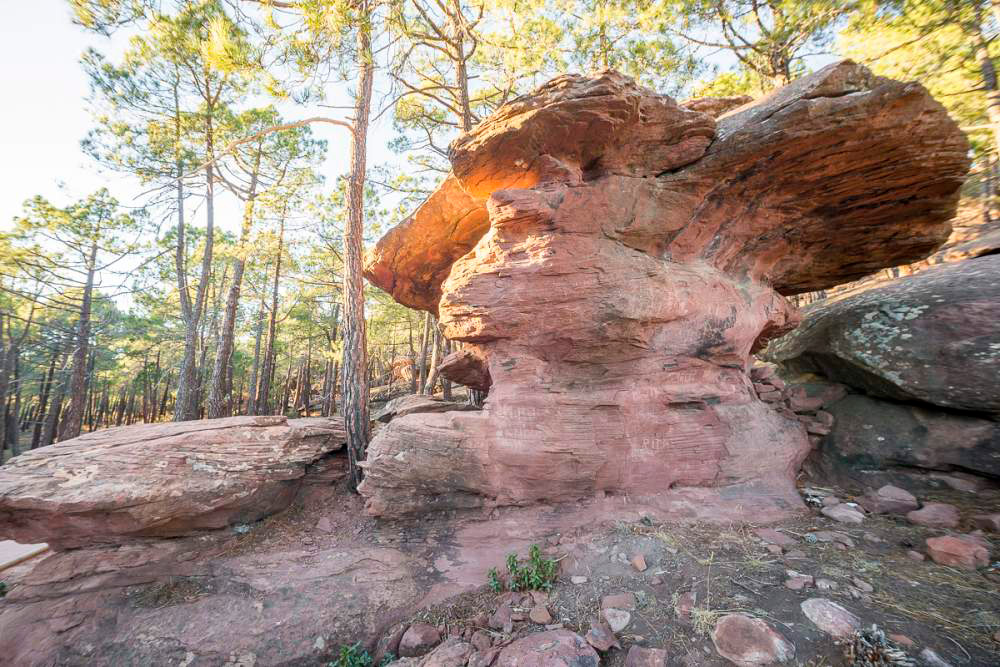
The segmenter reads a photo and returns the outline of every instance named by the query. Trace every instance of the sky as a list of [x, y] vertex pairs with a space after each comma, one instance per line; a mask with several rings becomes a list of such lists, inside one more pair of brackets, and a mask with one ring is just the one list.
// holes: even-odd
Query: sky
[[[0, 168], [0, 230], [10, 229], [13, 218], [21, 213], [24, 201], [39, 193], [59, 205], [68, 204], [104, 186], [125, 205], [135, 204], [141, 189], [137, 182], [117, 172], [101, 172], [95, 162], [79, 148], [92, 124], [85, 99], [89, 92], [87, 79], [79, 63], [80, 54], [92, 46], [116, 61], [127, 45], [127, 35], [116, 35], [110, 39], [88, 32], [73, 24], [67, 0], [32, 0], [28, 2], [4, 1], [4, 20], [0, 26], [0, 90], [9, 91], [0, 105], [0, 155], [4, 156]], [[328, 154], [321, 170], [329, 183], [348, 169], [348, 135], [344, 129], [319, 123], [313, 126], [313, 135], [328, 141]], [[394, 159], [385, 146], [393, 135], [387, 113], [369, 133], [369, 164], [373, 164]], [[218, 226], [230, 231], [238, 230], [240, 208], [232, 196], [223, 196], [217, 206]], [[342, 112], [320, 108], [282, 108], [289, 120], [319, 115], [327, 116]], [[193, 223], [203, 224], [197, 211]]]

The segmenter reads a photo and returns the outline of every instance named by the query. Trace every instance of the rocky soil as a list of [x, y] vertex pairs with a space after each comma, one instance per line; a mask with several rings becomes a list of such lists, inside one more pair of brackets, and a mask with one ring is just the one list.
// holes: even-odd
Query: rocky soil
[[[576, 505], [433, 514], [418, 520], [377, 521], [363, 515], [360, 500], [340, 482], [337, 487], [312, 486], [291, 509], [260, 522], [210, 534], [125, 549], [55, 553], [4, 574], [10, 593], [0, 604], [0, 653], [16, 664], [325, 665], [344, 647], [358, 642], [373, 653], [383, 653], [418, 623], [410, 638], [412, 660], [400, 664], [443, 665], [588, 664], [592, 643], [602, 665], [702, 665], [763, 664], [781, 659], [796, 665], [847, 665], [855, 630], [877, 625], [890, 643], [921, 664], [928, 664], [927, 649], [951, 665], [992, 665], [1000, 659], [1000, 562], [940, 565], [927, 540], [952, 535], [972, 553], [995, 549], [994, 534], [963, 537], [978, 527], [998, 527], [977, 516], [1000, 507], [1000, 491], [993, 487], [965, 493], [948, 487], [920, 496], [916, 503], [953, 505], [959, 523], [950, 527], [926, 526], [906, 514], [914, 504], [889, 491], [856, 498], [834, 489], [803, 488], [808, 514], [771, 526], [688, 523], [659, 523], [651, 510], [619, 498], [598, 498]], [[560, 565], [559, 578], [548, 593], [496, 593], [487, 586], [487, 570], [503, 566], [508, 551], [524, 556], [533, 543]], [[837, 521], [821, 511], [838, 506], [859, 514], [861, 523]], [[561, 663], [545, 647], [568, 652], [584, 662]], [[566, 632], [523, 644], [518, 639], [560, 629]], [[883, 496], [898, 501], [890, 510], [871, 502]], [[661, 649], [666, 653], [633, 651], [633, 647]]]

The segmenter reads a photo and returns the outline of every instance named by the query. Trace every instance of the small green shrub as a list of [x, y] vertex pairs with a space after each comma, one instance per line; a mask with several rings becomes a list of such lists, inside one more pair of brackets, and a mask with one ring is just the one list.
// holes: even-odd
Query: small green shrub
[[[529, 550], [529, 557], [525, 560], [520, 560], [515, 553], [509, 554], [506, 559], [507, 574], [506, 583], [508, 590], [515, 591], [540, 590], [550, 590], [558, 575], [558, 560], [544, 558], [538, 545], [532, 545]], [[496, 568], [491, 568], [488, 573], [488, 585], [495, 593], [504, 590], [504, 583], [501, 579]]]
[[[329, 663], [327, 667], [372, 667], [374, 663], [372, 658], [367, 651], [362, 649], [360, 644], [353, 644], [355, 645], [342, 647], [338, 658]], [[389, 654], [379, 663], [379, 667], [384, 667], [395, 661], [395, 655]]]
[[497, 568], [494, 567], [489, 570], [487, 574], [489, 587], [493, 592], [500, 593], [503, 589], [503, 584], [499, 576]]
[[0, 598], [5, 597], [7, 593], [7, 587], [5, 583], [1, 581], [0, 582]]

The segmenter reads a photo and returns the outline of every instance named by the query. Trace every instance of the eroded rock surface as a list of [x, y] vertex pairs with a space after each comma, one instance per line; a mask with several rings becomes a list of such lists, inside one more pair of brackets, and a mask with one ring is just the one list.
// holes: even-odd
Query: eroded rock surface
[[715, 119], [611, 72], [593, 77], [563, 76], [506, 106], [451, 146], [452, 174], [412, 218], [386, 235], [366, 260], [366, 275], [402, 303], [438, 312], [446, 335], [483, 362], [493, 383], [482, 414], [415, 414], [394, 420], [371, 442], [362, 492], [373, 515], [392, 515], [432, 509], [569, 500], [604, 493], [651, 499], [679, 517], [769, 520], [802, 507], [791, 480], [809, 447], [803, 424], [784, 418], [758, 399], [747, 374], [750, 353], [800, 320], [782, 296], [825, 287], [924, 256], [945, 239], [968, 162], [965, 136], [922, 87], [874, 77], [868, 70], [845, 60]]
[[47, 542], [54, 550], [97, 544], [115, 544], [138, 538], [190, 535], [240, 522], [250, 522], [288, 507], [298, 490], [307, 467], [343, 446], [346, 436], [340, 418], [288, 419], [282, 416], [260, 416], [128, 426], [101, 430], [20, 455], [0, 468], [0, 536], [24, 543]]
[[768, 349], [768, 356], [794, 371], [818, 372], [831, 379], [860, 389], [871, 395], [899, 401], [919, 402], [952, 410], [991, 414], [1000, 413], [1000, 282], [1000, 255], [989, 255], [932, 268], [861, 293], [831, 299], [806, 310], [806, 318], [800, 328], [776, 341]]

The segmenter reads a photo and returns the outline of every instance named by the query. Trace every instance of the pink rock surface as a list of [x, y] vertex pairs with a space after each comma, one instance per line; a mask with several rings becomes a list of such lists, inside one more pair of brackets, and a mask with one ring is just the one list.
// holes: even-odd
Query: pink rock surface
[[904, 489], [890, 485], [885, 485], [874, 491], [870, 491], [860, 498], [859, 503], [870, 512], [879, 514], [890, 513], [902, 514], [917, 509], [919, 504], [915, 496]]
[[801, 603], [800, 607], [808, 619], [819, 629], [837, 639], [842, 639], [850, 636], [861, 627], [860, 619], [842, 606], [825, 598], [811, 598]]
[[625, 667], [666, 667], [668, 654], [665, 649], [638, 647], [640, 646], [631, 646], [628, 652], [624, 663]]
[[579, 636], [567, 630], [553, 630], [545, 632], [536, 633], [515, 641], [504, 648], [500, 653], [495, 663], [495, 667], [598, 667], [600, 662], [598, 654]]
[[771, 520], [802, 510], [792, 479], [810, 446], [803, 428], [758, 399], [748, 375], [751, 352], [800, 321], [783, 295], [819, 288], [927, 254], [945, 238], [967, 164], [967, 141], [944, 111], [920, 86], [875, 78], [864, 68], [845, 60], [719, 118], [684, 108], [612, 71], [591, 77], [562, 76], [500, 110], [451, 145], [452, 174], [413, 217], [381, 240], [366, 259], [367, 277], [402, 303], [438, 312], [446, 337], [463, 343], [468, 356], [482, 360], [493, 383], [482, 414], [416, 414], [394, 420], [371, 441], [362, 488], [370, 514], [386, 516], [438, 509], [575, 500], [603, 493], [641, 499], [676, 517]]
[[931, 559], [938, 564], [974, 570], [989, 563], [989, 549], [979, 541], [967, 536], [943, 536], [926, 539], [927, 552]]
[[794, 659], [795, 651], [794, 645], [764, 621], [744, 614], [729, 614], [720, 618], [712, 632], [712, 640], [718, 653], [731, 662], [742, 667], [754, 667], [788, 662]]
[[0, 536], [23, 542], [48, 542], [54, 550], [101, 543], [120, 543], [131, 539], [188, 535], [236, 523], [254, 521], [289, 506], [309, 465], [343, 446], [345, 435], [340, 418], [287, 419], [267, 416], [138, 425], [102, 430], [22, 454], [0, 469]]
[[958, 510], [955, 506], [949, 504], [931, 502], [933, 503], [926, 503], [920, 510], [916, 510], [906, 513], [907, 520], [915, 524], [935, 528], [953, 528], [958, 525], [960, 518], [960, 514]]

